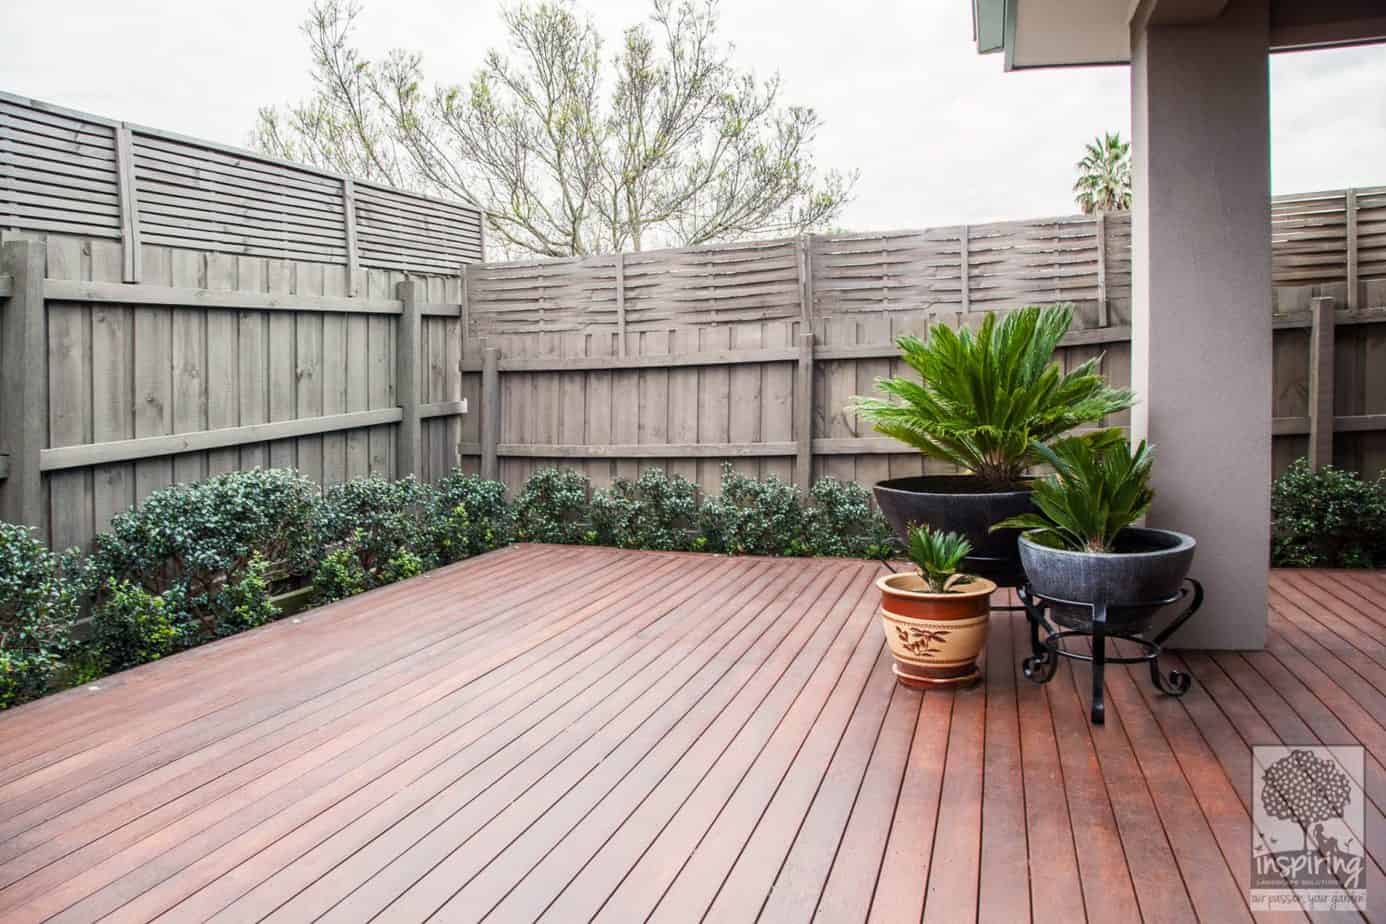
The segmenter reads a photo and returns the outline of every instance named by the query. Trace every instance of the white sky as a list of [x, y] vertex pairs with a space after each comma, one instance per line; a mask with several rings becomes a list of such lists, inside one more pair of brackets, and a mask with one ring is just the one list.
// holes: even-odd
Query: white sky
[[[781, 73], [784, 101], [816, 107], [826, 123], [816, 146], [821, 165], [861, 170], [861, 181], [840, 225], [855, 229], [913, 227], [1070, 213], [1073, 166], [1084, 143], [1102, 130], [1117, 129], [1129, 137], [1128, 77], [1125, 67], [1003, 73], [1000, 56], [978, 56], [972, 43], [969, 0], [722, 0], [722, 35], [735, 43], [738, 62], [760, 74]], [[302, 98], [309, 90], [307, 51], [298, 30], [308, 0], [64, 0], [0, 0], [0, 89], [124, 120], [244, 146], [258, 106]], [[1273, 186], [1276, 193], [1386, 183], [1386, 45], [1276, 56], [1272, 60]], [[495, 0], [365, 0], [359, 43], [372, 56], [393, 46], [421, 50], [430, 79], [465, 83], [485, 49], [504, 42]], [[612, 48], [623, 27], [647, 15], [649, 0], [589, 0], [585, 5]]]

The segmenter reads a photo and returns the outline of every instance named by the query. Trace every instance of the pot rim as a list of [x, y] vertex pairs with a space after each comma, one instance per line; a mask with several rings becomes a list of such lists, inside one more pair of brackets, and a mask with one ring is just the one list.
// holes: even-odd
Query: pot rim
[[1029, 537], [1030, 530], [1023, 531], [1019, 538], [1020, 544], [1043, 553], [1085, 558], [1103, 559], [1116, 558], [1127, 560], [1168, 556], [1196, 548], [1196, 540], [1192, 536], [1178, 531], [1148, 527], [1126, 527], [1122, 532], [1154, 534], [1174, 537], [1177, 541], [1175, 545], [1166, 548], [1137, 552], [1092, 552], [1058, 548], [1033, 541]]
[[945, 593], [920, 592], [892, 586], [890, 582], [899, 579], [920, 577], [916, 572], [898, 572], [881, 576], [875, 581], [875, 585], [881, 592], [909, 599], [936, 601], [966, 599], [982, 596], [989, 596], [997, 590], [997, 585], [989, 579], [972, 575], [972, 581], [966, 586], [967, 590]]
[[1034, 493], [1031, 487], [994, 491], [938, 491], [916, 490], [900, 486], [901, 482], [915, 481], [926, 478], [933, 479], [968, 479], [977, 477], [972, 475], [952, 474], [931, 474], [925, 475], [906, 476], [878, 481], [874, 486], [874, 490], [909, 495], [922, 495], [965, 498], [976, 497], [1028, 496]]

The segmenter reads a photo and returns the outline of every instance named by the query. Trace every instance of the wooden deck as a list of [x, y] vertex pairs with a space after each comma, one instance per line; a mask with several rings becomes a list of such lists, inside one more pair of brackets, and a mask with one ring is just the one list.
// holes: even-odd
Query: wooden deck
[[1142, 672], [1109, 668], [1107, 726], [1086, 722], [1086, 668], [1065, 668], [1047, 688], [1030, 684], [1018, 671], [1023, 622], [997, 614], [981, 687], [920, 695], [895, 685], [875, 614], [874, 565], [848, 561], [747, 559], [522, 545], [460, 564], [0, 715], [0, 921], [47, 921], [615, 921], [1027, 921], [1248, 921], [1250, 744], [1330, 742], [1366, 745], [1370, 912], [1386, 921], [1386, 770], [1386, 577], [1379, 573], [1280, 572], [1273, 580], [1273, 641], [1264, 653], [1183, 656], [1196, 687], [1181, 701], [1154, 694]]

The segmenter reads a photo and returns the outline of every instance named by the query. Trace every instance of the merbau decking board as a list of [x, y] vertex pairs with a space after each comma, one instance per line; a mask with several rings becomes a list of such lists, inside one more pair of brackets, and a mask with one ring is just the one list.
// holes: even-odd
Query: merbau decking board
[[[0, 919], [7, 922], [504, 921], [971, 921], [1256, 920], [1244, 895], [1251, 857], [1252, 745], [1360, 742], [1368, 751], [1366, 842], [1373, 885], [1386, 882], [1386, 608], [1378, 572], [1276, 572], [1271, 580], [1271, 637], [1265, 652], [1180, 653], [1167, 660], [1196, 678], [1182, 701], [1154, 692], [1143, 666], [1108, 668], [1108, 725], [1089, 725], [1087, 667], [1064, 664], [1050, 686], [1032, 685], [1018, 667], [1029, 641], [1019, 614], [995, 613], [980, 686], [921, 694], [895, 685], [877, 618], [874, 562], [762, 559], [535, 545], [511, 547], [0, 714]], [[1364, 918], [1386, 920], [1382, 889], [1372, 888]]]

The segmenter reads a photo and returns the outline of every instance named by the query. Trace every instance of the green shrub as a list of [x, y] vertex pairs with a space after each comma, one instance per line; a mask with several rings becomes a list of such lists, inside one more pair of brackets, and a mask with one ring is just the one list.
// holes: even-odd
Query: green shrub
[[680, 475], [669, 477], [662, 470], [650, 468], [643, 471], [635, 482], [618, 478], [609, 488], [593, 493], [590, 513], [595, 543], [635, 549], [680, 550], [689, 548], [692, 541], [691, 532], [697, 520], [696, 486]]
[[25, 527], [0, 522], [0, 710], [42, 695], [55, 687], [55, 678], [72, 652], [71, 628], [80, 611], [81, 565], [74, 552], [55, 555]]
[[381, 584], [391, 583], [408, 579], [417, 576], [427, 570], [424, 559], [415, 553], [407, 549], [402, 549], [389, 559], [382, 569]]
[[811, 488], [812, 505], [804, 512], [805, 543], [810, 554], [825, 556], [879, 558], [889, 554], [893, 537], [892, 530], [879, 511], [873, 507], [870, 492], [860, 484], [821, 477]]
[[279, 609], [270, 601], [270, 586], [268, 578], [269, 563], [257, 553], [251, 559], [237, 581], [227, 584], [223, 590], [225, 615], [218, 627], [218, 635], [229, 635], [268, 623], [279, 615]]
[[755, 555], [803, 555], [811, 552], [806, 540], [804, 514], [801, 495], [798, 489], [774, 476], [759, 480], [738, 474], [728, 462], [723, 468], [720, 496], [705, 499], [699, 512], [699, 522], [708, 551]]
[[370, 587], [369, 579], [357, 556], [355, 542], [349, 542], [327, 553], [321, 560], [312, 576], [313, 602], [323, 604], [346, 598], [365, 591]]
[[1279, 566], [1308, 567], [1368, 567], [1386, 565], [1386, 475], [1366, 482], [1358, 474], [1329, 466], [1314, 471], [1305, 459], [1299, 459], [1274, 483], [1272, 494], [1272, 564]]
[[510, 541], [511, 517], [503, 483], [454, 471], [434, 487], [430, 513], [431, 542], [433, 555], [441, 565], [497, 548]]
[[419, 561], [420, 570], [433, 565], [431, 518], [434, 500], [432, 488], [410, 477], [394, 482], [373, 474], [329, 487], [317, 506], [313, 521], [318, 563], [313, 579], [315, 599], [322, 603], [399, 580], [401, 555], [407, 553]]
[[570, 469], [544, 468], [537, 471], [527, 480], [514, 504], [514, 536], [518, 541], [574, 544], [580, 544], [587, 540], [588, 480], [580, 473]]
[[306, 567], [312, 553], [311, 530], [318, 491], [314, 484], [291, 469], [257, 469], [220, 475], [200, 483], [179, 485], [153, 492], [138, 508], [116, 515], [108, 532], [97, 536], [91, 562], [96, 611], [103, 609], [113, 589], [127, 583], [163, 600], [187, 644], [197, 644], [261, 622], [269, 610], [266, 562], [286, 563], [292, 571]]
[[184, 603], [179, 588], [158, 595], [128, 580], [108, 579], [102, 590], [100, 606], [93, 612], [93, 634], [103, 672], [116, 671], [159, 659], [198, 643], [191, 625], [183, 616]]

